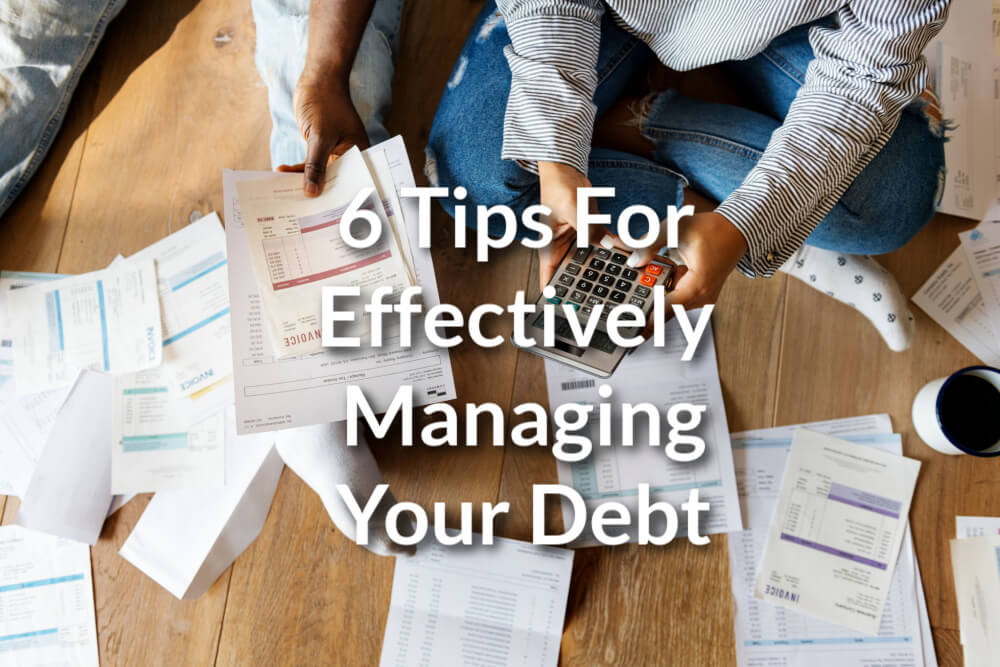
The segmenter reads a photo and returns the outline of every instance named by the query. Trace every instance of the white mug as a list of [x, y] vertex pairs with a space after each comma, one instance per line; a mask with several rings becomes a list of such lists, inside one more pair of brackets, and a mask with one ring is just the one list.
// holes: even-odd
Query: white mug
[[[939, 378], [928, 383], [918, 392], [912, 407], [912, 419], [916, 432], [927, 445], [941, 453], [954, 455], [967, 454], [983, 457], [1000, 456], [1000, 438], [991, 446], [981, 450], [966, 449], [960, 446], [949, 433], [948, 425], [942, 423], [940, 413], [942, 391], [956, 378], [963, 375], [973, 375], [987, 381], [1000, 391], [1000, 370], [987, 366], [973, 366], [958, 370], [950, 376]], [[1000, 420], [1000, 413], [993, 418]]]

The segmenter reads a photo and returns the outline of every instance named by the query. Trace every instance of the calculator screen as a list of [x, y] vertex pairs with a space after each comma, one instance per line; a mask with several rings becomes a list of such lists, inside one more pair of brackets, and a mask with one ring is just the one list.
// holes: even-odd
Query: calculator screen
[[[604, 331], [599, 330], [595, 330], [590, 342], [589, 348], [610, 354], [615, 352], [617, 346]], [[556, 315], [554, 318], [556, 336], [573, 340], [572, 330], [567, 320]], [[540, 314], [533, 323], [534, 327], [542, 329], [543, 325], [544, 316]], [[574, 350], [565, 350], [571, 352], [578, 356], [582, 356], [582, 349], [579, 354]], [[559, 340], [555, 345], [561, 349]], [[578, 350], [581, 348], [574, 348]]]

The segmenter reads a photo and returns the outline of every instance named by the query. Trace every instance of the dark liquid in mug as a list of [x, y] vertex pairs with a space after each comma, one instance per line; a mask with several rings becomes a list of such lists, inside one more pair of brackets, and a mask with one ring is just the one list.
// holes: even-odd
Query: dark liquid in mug
[[953, 378], [941, 392], [939, 406], [939, 418], [946, 432], [958, 447], [973, 451], [984, 451], [989, 449], [1000, 440], [1000, 391], [990, 382], [974, 375], [966, 374]]

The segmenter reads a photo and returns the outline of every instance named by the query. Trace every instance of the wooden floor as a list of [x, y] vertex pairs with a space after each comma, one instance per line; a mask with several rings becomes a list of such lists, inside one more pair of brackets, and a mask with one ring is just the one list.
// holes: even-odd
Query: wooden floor
[[[109, 30], [79, 88], [57, 143], [28, 189], [0, 223], [0, 268], [75, 273], [103, 268], [118, 252], [128, 255], [210, 211], [223, 211], [221, 169], [268, 169], [268, 119], [265, 90], [253, 66], [254, 28], [248, 0], [180, 0], [168, 3], [131, 2]], [[944, 666], [961, 664], [957, 615], [947, 546], [956, 514], [1000, 515], [1000, 462], [935, 455], [916, 438], [908, 413], [912, 398], [924, 383], [977, 360], [919, 311], [916, 344], [902, 355], [890, 352], [860, 314], [784, 276], [751, 282], [737, 275], [727, 285], [715, 315], [716, 343], [730, 429], [737, 430], [886, 411], [904, 437], [905, 453], [924, 462], [910, 515], [939, 659]], [[207, 594], [197, 601], [179, 602], [116, 555], [149, 499], [139, 497], [110, 519], [92, 552], [99, 642], [103, 664], [377, 664], [390, 596], [393, 564], [349, 543], [334, 529], [316, 496], [290, 471], [285, 470], [263, 534]], [[726, 665], [735, 663], [726, 539], [718, 535], [709, 546], [593, 548], [577, 552], [562, 648], [562, 665]], [[555, 466], [548, 450], [484, 447], [450, 451], [399, 448], [382, 442], [376, 453], [397, 498], [421, 503], [510, 500], [513, 512], [502, 533], [528, 539], [530, 484], [555, 481]], [[418, 174], [433, 112], [461, 43], [480, 6], [471, 0], [409, 2], [390, 128], [404, 135]], [[452, 353], [460, 400], [506, 405], [546, 398], [540, 359], [506, 346], [491, 351], [466, 346]], [[482, 282], [474, 291], [460, 278], [475, 266], [471, 254], [450, 247], [445, 233], [433, 251], [442, 299], [468, 311], [479, 302], [507, 303], [514, 291], [535, 285], [533, 255], [522, 249], [508, 253], [480, 273]], [[910, 295], [958, 243], [956, 234], [970, 224], [941, 216], [903, 250], [883, 259]], [[18, 501], [0, 497], [3, 522], [12, 522]]]

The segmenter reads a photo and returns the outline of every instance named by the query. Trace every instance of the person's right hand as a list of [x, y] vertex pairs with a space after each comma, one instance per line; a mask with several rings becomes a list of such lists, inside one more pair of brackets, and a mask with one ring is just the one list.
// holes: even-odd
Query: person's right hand
[[307, 196], [318, 196], [322, 191], [328, 164], [354, 146], [364, 149], [370, 145], [364, 125], [351, 100], [347, 81], [335, 77], [315, 75], [306, 71], [299, 79], [293, 98], [294, 109], [298, 126], [307, 143], [307, 153], [305, 162], [297, 165], [283, 165], [277, 168], [280, 172], [303, 172], [303, 190]]

